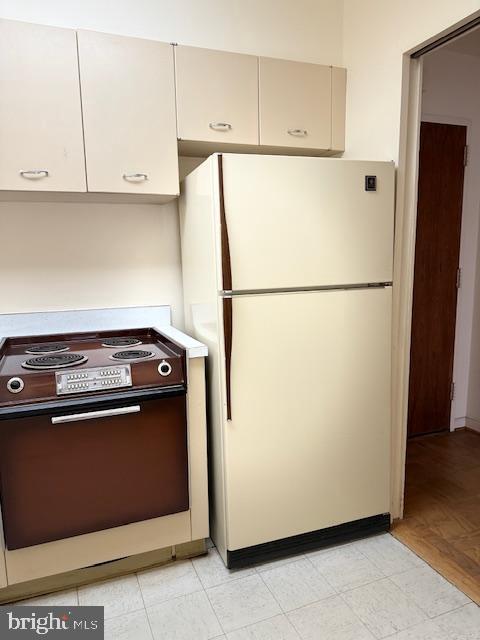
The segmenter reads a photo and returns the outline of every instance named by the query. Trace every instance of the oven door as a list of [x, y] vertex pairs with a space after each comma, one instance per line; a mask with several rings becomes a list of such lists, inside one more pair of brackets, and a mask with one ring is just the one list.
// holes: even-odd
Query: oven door
[[186, 408], [186, 395], [182, 393], [137, 403], [131, 401], [100, 408], [93, 403], [76, 411], [5, 420], [0, 422], [0, 451], [1, 499], [6, 547], [11, 550], [189, 510]]

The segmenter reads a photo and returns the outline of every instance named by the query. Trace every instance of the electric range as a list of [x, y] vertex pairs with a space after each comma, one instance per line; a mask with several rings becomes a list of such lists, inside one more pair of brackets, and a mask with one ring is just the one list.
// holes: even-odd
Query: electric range
[[16, 549], [188, 510], [189, 506], [186, 398], [187, 389], [186, 358], [185, 350], [153, 328], [143, 329], [7, 338], [0, 345], [0, 496], [7, 549]]

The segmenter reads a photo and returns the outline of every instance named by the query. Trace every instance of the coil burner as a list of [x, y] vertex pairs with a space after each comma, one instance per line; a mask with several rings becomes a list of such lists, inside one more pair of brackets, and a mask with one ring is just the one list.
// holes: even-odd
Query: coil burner
[[69, 347], [62, 343], [44, 343], [46, 344], [31, 345], [24, 353], [31, 354], [41, 355], [46, 354], [59, 353], [69, 351]]
[[132, 349], [134, 350], [129, 350], [119, 351], [115, 353], [110, 357], [115, 360], [130, 361], [135, 361], [148, 359], [153, 357], [154, 353], [150, 351]]
[[81, 354], [75, 353], [60, 353], [56, 354], [44, 355], [26, 360], [26, 362], [22, 363], [22, 367], [28, 369], [42, 370], [62, 368], [79, 365], [87, 361], [87, 357]]
[[106, 338], [102, 343], [103, 347], [115, 348], [128, 347], [138, 346], [143, 343], [137, 338], [133, 337], [113, 337], [111, 338]]

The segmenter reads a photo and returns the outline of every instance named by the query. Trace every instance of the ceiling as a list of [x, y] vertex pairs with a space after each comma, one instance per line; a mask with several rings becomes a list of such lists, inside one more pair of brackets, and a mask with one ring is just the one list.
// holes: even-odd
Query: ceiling
[[473, 56], [480, 57], [480, 27], [477, 28], [469, 32], [455, 40], [445, 47], [445, 49], [459, 53]]

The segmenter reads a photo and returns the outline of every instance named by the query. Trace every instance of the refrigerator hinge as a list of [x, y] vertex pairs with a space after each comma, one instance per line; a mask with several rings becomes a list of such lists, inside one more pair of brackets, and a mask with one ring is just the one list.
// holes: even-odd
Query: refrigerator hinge
[[455, 382], [453, 382], [451, 383], [450, 400], [453, 401], [455, 397]]
[[457, 270], [456, 283], [456, 288], [459, 289], [460, 289], [461, 285], [462, 274], [462, 270], [460, 267]]
[[469, 145], [465, 145], [464, 150], [464, 164], [465, 168], [468, 164], [469, 156]]

